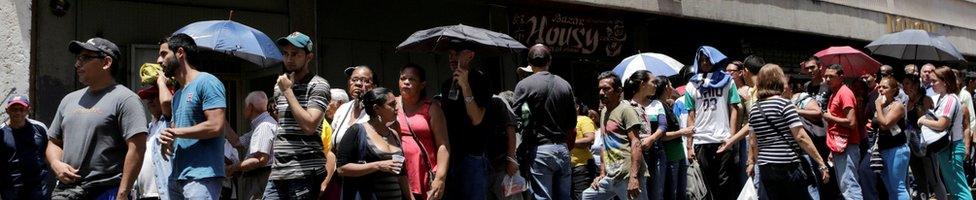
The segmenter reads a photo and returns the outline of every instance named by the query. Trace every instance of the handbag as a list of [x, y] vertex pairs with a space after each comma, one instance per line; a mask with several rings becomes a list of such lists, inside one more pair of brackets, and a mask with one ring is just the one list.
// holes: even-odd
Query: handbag
[[[952, 140], [952, 135], [950, 132], [953, 128], [953, 122], [958, 112], [954, 110], [952, 116], [949, 120], [951, 124], [943, 130], [938, 131], [926, 126], [920, 126], [920, 132], [914, 134], [909, 140], [914, 149], [917, 149], [919, 154], [924, 155], [931, 153], [938, 152], [942, 150], [950, 144]], [[927, 117], [933, 120], [938, 120], [938, 117], [930, 111], [923, 117]], [[944, 96], [940, 96], [937, 105], [933, 110], [938, 110], [941, 105], [941, 101]]]
[[419, 141], [418, 137], [412, 129], [409, 120], [405, 117], [406, 113], [403, 109], [401, 102], [399, 106], [401, 111], [404, 111], [404, 116], [397, 116], [402, 118], [408, 128], [408, 130], [412, 136], [413, 140], [419, 145], [421, 153], [421, 159], [423, 163], [428, 169], [426, 172], [428, 177], [424, 180], [427, 186], [430, 187], [433, 181], [436, 174], [433, 171], [433, 166], [429, 163], [428, 158], [429, 158], [426, 149], [421, 141]]
[[[775, 127], [777, 134], [785, 141], [789, 143], [791, 150], [797, 157], [800, 162], [799, 170], [801, 171], [804, 177], [802, 177], [803, 182], [807, 184], [816, 184], [816, 180], [814, 172], [805, 166], [812, 166], [799, 150], [799, 145], [794, 139], [790, 139], [781, 133], [785, 132], [789, 133], [791, 131], [782, 126], [778, 126], [777, 124], [773, 124], [773, 127]], [[760, 104], [756, 102], [756, 104], [752, 110], [758, 111], [765, 121], [772, 123], [773, 122], [766, 114], [762, 109], [757, 109]]]

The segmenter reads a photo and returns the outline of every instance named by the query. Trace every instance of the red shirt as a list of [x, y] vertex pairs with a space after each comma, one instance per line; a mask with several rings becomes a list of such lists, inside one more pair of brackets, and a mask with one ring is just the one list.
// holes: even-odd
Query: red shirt
[[[844, 148], [846, 148], [847, 144], [860, 144], [860, 131], [857, 129], [848, 128], [836, 123], [828, 122], [827, 125], [827, 142], [832, 151], [837, 152], [843, 152]], [[848, 114], [843, 111], [850, 108], [851, 112], [856, 112], [857, 103], [853, 92], [845, 85], [844, 85], [830, 97], [827, 109], [831, 116], [846, 118]]]

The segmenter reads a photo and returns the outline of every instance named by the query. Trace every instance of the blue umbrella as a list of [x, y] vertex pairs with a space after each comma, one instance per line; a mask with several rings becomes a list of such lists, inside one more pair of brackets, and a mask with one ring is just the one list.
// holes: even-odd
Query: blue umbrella
[[647, 70], [656, 76], [662, 75], [665, 76], [670, 76], [678, 74], [684, 65], [672, 58], [666, 55], [657, 53], [643, 53], [635, 55], [626, 58], [612, 70], [615, 74], [620, 75], [622, 79], [625, 79], [635, 72], [641, 70]]
[[263, 67], [267, 67], [276, 65], [282, 62], [283, 58], [275, 42], [262, 32], [243, 24], [228, 20], [212, 20], [192, 23], [178, 30], [173, 34], [182, 33], [192, 36], [198, 46], [208, 49], [238, 57]]
[[884, 35], [869, 44], [865, 47], [874, 55], [882, 55], [904, 60], [925, 61], [963, 61], [964, 59], [961, 53], [942, 35], [921, 30], [912, 29]]

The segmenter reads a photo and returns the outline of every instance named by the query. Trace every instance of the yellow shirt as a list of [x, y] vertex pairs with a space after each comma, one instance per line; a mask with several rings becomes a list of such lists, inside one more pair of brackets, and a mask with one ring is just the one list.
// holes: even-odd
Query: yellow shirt
[[323, 153], [327, 154], [331, 147], [332, 132], [333, 132], [332, 128], [328, 120], [323, 120], [322, 127], [320, 134], [322, 142], [323, 148]]
[[[588, 149], [588, 146], [582, 146], [578, 145], [571, 150], [571, 162], [574, 167], [585, 165], [588, 160], [592, 159], [592, 155]], [[584, 116], [577, 116], [576, 133], [576, 140], [584, 137], [585, 133], [593, 133], [595, 130], [595, 125], [593, 121], [588, 117]]]

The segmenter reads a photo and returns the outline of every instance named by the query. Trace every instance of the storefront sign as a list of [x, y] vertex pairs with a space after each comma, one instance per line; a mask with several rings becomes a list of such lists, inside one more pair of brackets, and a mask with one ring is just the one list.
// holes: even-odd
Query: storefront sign
[[572, 15], [556, 13], [532, 12], [513, 12], [511, 19], [511, 36], [528, 46], [540, 43], [549, 46], [554, 52], [613, 57], [620, 55], [623, 46], [627, 39], [627, 33], [623, 20]]
[[885, 16], [886, 20], [886, 30], [890, 33], [897, 32], [908, 29], [917, 29], [924, 30], [930, 32], [938, 32], [940, 25], [934, 23], [912, 18], [901, 16], [888, 14]]

